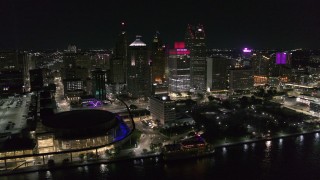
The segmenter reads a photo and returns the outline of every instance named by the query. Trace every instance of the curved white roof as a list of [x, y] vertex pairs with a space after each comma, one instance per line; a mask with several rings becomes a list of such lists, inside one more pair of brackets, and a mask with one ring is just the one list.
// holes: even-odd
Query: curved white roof
[[146, 46], [146, 44], [142, 41], [140, 40], [140, 36], [137, 36], [135, 41], [130, 44], [129, 46]]

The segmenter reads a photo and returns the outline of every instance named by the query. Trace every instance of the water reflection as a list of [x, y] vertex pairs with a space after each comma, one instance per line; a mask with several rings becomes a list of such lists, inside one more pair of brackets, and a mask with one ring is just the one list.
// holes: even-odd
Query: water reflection
[[83, 167], [81, 166], [77, 168], [79, 172], [83, 172]]
[[279, 140], [279, 146], [282, 146], [283, 140], [281, 137]]
[[84, 170], [86, 173], [90, 170], [88, 170], [88, 166], [84, 166]]
[[226, 156], [227, 150], [225, 146], [224, 148], [223, 146], [222, 151], [223, 156]]
[[101, 164], [100, 167], [100, 173], [104, 173], [108, 172], [108, 168], [106, 164]]
[[246, 144], [244, 144], [244, 151], [246, 152], [248, 149], [248, 145]]
[[[85, 167], [80, 167], [76, 169], [69, 168], [51, 171], [52, 174], [51, 179], [106, 179], [110, 177], [116, 179], [209, 179], [232, 179], [244, 179], [248, 180], [263, 179], [320, 179], [319, 165], [320, 153], [320, 132], [314, 134], [277, 139], [270, 141], [261, 141], [253, 143], [249, 143], [230, 147], [224, 147], [218, 148], [215, 156], [196, 160], [186, 160], [171, 162], [164, 162], [155, 164], [156, 159], [144, 159], [144, 164], [137, 166], [130, 162], [127, 163], [123, 162], [112, 164], [96, 165], [88, 166], [89, 172], [84, 171]], [[39, 174], [35, 173], [19, 174], [14, 176], [10, 176], [7, 180], [32, 179], [45, 179], [46, 175], [46, 171]], [[141, 164], [141, 158], [132, 162]], [[301, 140], [303, 144], [299, 146]]]
[[272, 141], [268, 140], [270, 141], [266, 141], [265, 144], [266, 145], [265, 152], [265, 158], [269, 158], [270, 156], [271, 149]]
[[271, 145], [272, 142], [270, 140], [265, 142], [267, 149], [271, 149], [270, 148], [272, 144]]
[[47, 179], [51, 179], [52, 177], [52, 175], [50, 171], [46, 171], [45, 179], [46, 178]]
[[303, 135], [299, 135], [301, 136], [297, 137], [299, 142], [299, 145], [302, 145], [304, 138], [304, 136]]

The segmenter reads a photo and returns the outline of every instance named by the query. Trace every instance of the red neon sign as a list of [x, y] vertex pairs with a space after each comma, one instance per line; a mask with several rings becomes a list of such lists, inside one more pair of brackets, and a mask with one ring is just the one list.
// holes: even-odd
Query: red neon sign
[[185, 47], [185, 42], [175, 42], [174, 44], [174, 48], [177, 49], [184, 49]]

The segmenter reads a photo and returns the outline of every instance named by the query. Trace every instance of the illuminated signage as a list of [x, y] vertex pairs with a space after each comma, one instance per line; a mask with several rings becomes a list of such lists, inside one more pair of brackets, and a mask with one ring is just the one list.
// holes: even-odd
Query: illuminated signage
[[251, 49], [245, 48], [243, 50], [244, 53], [251, 53], [253, 51]]

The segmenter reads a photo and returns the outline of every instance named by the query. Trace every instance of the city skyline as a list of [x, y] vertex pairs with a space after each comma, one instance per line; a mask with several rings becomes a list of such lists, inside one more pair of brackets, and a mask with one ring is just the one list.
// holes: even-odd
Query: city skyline
[[169, 45], [176, 41], [184, 40], [184, 33], [188, 24], [203, 24], [206, 30], [208, 48], [239, 48], [243, 47], [260, 48], [319, 48], [319, 19], [317, 19], [317, 2], [309, 0], [305, 1], [290, 1], [284, 0], [280, 2], [275, 0], [254, 2], [248, 0], [239, 2], [223, 1], [186, 1], [182, 2], [156, 1], [124, 1], [120, 2], [112, 1], [105, 2], [97, 1], [91, 3], [80, 1], [56, 2], [50, 1], [11, 1], [5, 0], [0, 3], [0, 20], [4, 25], [0, 30], [0, 49], [57, 49], [65, 48], [70, 44], [74, 44], [81, 48], [110, 48], [114, 46], [121, 22], [127, 23], [128, 42], [133, 42], [135, 35], [142, 35], [142, 40], [150, 45], [154, 33], [158, 30], [164, 42]]

